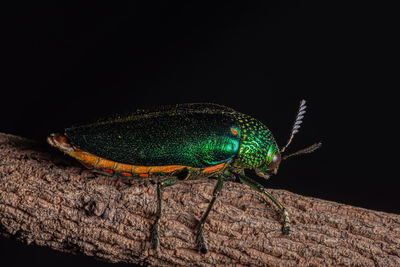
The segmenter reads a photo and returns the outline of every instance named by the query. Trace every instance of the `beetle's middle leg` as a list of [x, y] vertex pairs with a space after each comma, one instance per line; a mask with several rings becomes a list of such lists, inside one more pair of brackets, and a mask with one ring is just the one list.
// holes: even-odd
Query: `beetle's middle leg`
[[151, 232], [151, 245], [153, 249], [157, 249], [159, 246], [159, 222], [161, 218], [162, 214], [162, 192], [165, 187], [170, 186], [176, 183], [177, 179], [176, 177], [171, 177], [163, 180], [157, 183], [157, 207], [156, 216]]
[[214, 189], [212, 198], [207, 208], [200, 221], [198, 226], [197, 239], [199, 250], [203, 253], [207, 253], [208, 248], [204, 239], [203, 233], [204, 231], [203, 227], [206, 220], [212, 208], [212, 207], [216, 200], [221, 190], [222, 190], [224, 178], [221, 174], [219, 177], [218, 175], [218, 180], [216, 185]]

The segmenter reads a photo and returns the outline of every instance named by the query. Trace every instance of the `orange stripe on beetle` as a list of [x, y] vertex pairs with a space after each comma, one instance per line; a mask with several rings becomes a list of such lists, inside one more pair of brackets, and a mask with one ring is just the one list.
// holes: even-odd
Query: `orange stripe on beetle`
[[164, 166], [152, 166], [149, 172], [150, 173], [169, 173], [183, 168], [186, 166], [178, 165], [168, 165]]
[[118, 163], [117, 169], [116, 167], [115, 170], [116, 171], [123, 173], [131, 173], [132, 171], [132, 165], [130, 164]]
[[97, 167], [102, 168], [110, 169], [111, 170], [115, 170], [115, 164], [116, 162], [102, 158], [101, 157], [97, 164]]
[[219, 170], [223, 168], [226, 164], [226, 162], [222, 163], [212, 166], [208, 167], [207, 167], [202, 170], [203, 173], [211, 173]]
[[87, 165], [94, 166], [97, 161], [99, 157], [96, 156], [92, 154], [85, 152], [84, 152], [81, 150], [75, 150], [77, 151], [67, 152], [70, 156], [71, 156], [77, 159], [82, 162], [85, 162]]
[[148, 174], [151, 167], [147, 166], [134, 166], [132, 169], [132, 173], [137, 174]]

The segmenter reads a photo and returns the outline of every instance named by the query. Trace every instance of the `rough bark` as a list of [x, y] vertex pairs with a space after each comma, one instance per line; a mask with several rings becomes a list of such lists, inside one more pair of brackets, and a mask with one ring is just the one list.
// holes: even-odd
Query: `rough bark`
[[160, 249], [156, 251], [150, 249], [149, 235], [156, 208], [155, 186], [148, 182], [133, 181], [128, 179], [98, 175], [82, 168], [79, 164], [44, 144], [11, 135], [0, 134], [0, 235], [7, 237], [15, 237], [24, 242], [72, 253], [81, 253], [111, 262], [125, 262], [155, 265], [199, 265], [204, 266], [217, 264], [263, 266], [357, 265], [362, 266], [400, 266], [400, 216], [350, 206], [298, 195], [282, 190], [270, 190], [287, 207], [292, 219], [293, 234], [289, 237], [282, 235], [281, 230], [282, 217], [271, 202], [245, 185], [227, 182], [210, 215], [205, 226], [205, 235], [210, 251], [204, 256], [197, 252], [195, 235], [197, 222], [210, 201], [215, 180], [199, 180], [179, 183], [165, 190], [163, 196], [163, 214], [160, 230]]

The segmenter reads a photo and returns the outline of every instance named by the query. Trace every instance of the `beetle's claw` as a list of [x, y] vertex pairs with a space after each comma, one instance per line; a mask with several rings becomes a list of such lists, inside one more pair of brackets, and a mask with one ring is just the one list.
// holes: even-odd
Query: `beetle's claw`
[[291, 232], [292, 232], [291, 229], [290, 224], [284, 224], [283, 228], [282, 229], [283, 233], [286, 235], [290, 236]]
[[206, 254], [208, 251], [208, 249], [205, 243], [201, 244], [203, 245], [200, 245], [199, 249], [202, 254]]

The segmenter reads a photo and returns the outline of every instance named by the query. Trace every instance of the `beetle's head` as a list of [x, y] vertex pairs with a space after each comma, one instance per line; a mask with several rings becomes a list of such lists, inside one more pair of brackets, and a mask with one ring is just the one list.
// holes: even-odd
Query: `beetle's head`
[[272, 174], [276, 174], [277, 172], [282, 159], [280, 152], [275, 142], [269, 148], [266, 159], [262, 165], [255, 169], [256, 174], [261, 177], [268, 179]]
[[292, 141], [294, 136], [298, 131], [302, 122], [306, 109], [305, 100], [300, 101], [300, 105], [294, 125], [293, 125], [291, 134], [287, 143], [280, 151], [275, 141], [269, 148], [265, 162], [259, 167], [255, 169], [256, 174], [261, 177], [268, 179], [272, 174], [276, 174], [280, 165], [281, 161], [293, 156], [309, 153], [314, 151], [319, 148], [322, 144], [321, 142], [316, 143], [310, 146], [290, 154], [286, 155], [284, 153], [287, 148]]

